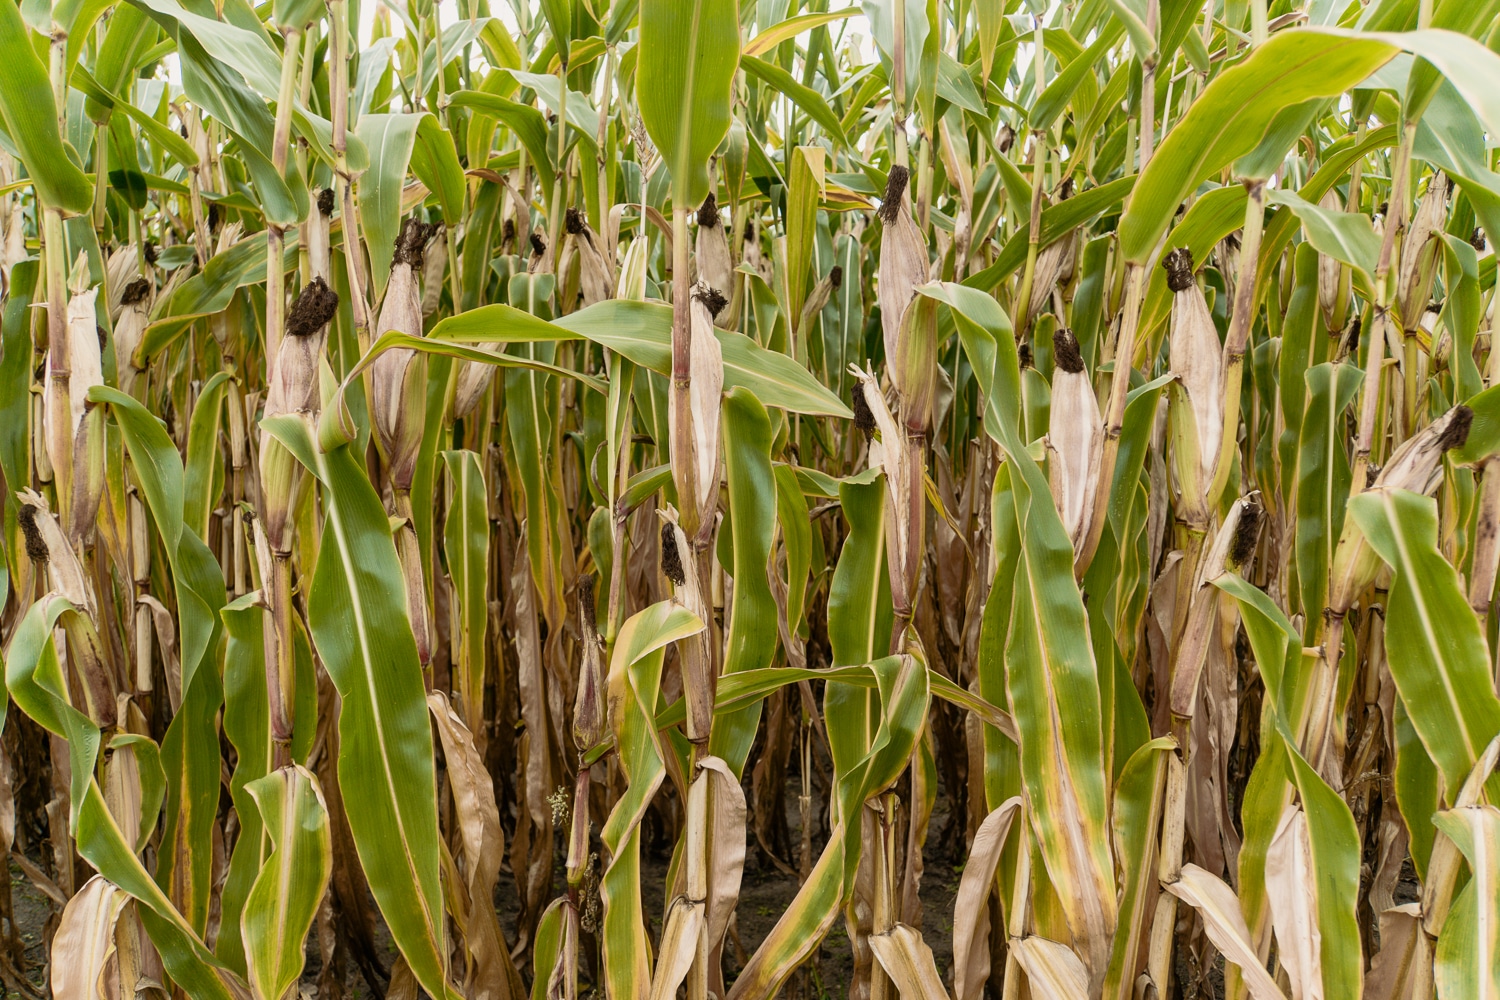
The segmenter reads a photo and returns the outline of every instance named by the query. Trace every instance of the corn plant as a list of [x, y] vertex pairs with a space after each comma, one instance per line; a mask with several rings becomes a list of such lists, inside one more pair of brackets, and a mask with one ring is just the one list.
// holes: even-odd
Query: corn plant
[[[357, 988], [399, 998], [763, 1000], [845, 993], [854, 999], [1500, 998], [1500, 471], [1495, 239], [1500, 237], [1500, 0], [866, 0], [859, 6], [728, 0], [409, 0], [0, 0], [0, 550], [0, 627], [9, 710], [1, 719], [0, 981], [22, 997], [331, 998]], [[785, 883], [789, 901], [763, 933], [741, 932], [746, 869]], [[924, 918], [933, 864], [961, 870], [951, 911]], [[51, 916], [18, 916], [19, 881], [43, 893]], [[836, 982], [821, 970], [836, 951], [852, 971]]]

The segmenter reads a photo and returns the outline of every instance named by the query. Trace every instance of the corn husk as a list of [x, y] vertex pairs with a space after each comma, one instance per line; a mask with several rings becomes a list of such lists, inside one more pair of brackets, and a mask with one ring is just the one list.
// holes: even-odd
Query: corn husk
[[12, 270], [16, 264], [27, 259], [28, 255], [25, 244], [25, 216], [21, 197], [17, 196], [9, 199], [9, 217], [5, 223], [3, 251], [0, 251], [0, 273], [5, 281], [5, 292], [9, 290], [9, 278]]
[[920, 554], [919, 524], [914, 524], [907, 510], [914, 485], [914, 477], [920, 474], [920, 453], [914, 448], [905, 428], [898, 425], [872, 372], [851, 364], [848, 371], [857, 381], [854, 392], [860, 396], [860, 405], [856, 406], [857, 422], [868, 432], [867, 420], [880, 433], [880, 439], [869, 441], [868, 467], [881, 469], [886, 474], [886, 542], [889, 565], [900, 569], [892, 574], [893, 603], [898, 613], [909, 612], [915, 574], [910, 572]]
[[1233, 503], [1199, 562], [1190, 594], [1188, 615], [1175, 660], [1169, 706], [1175, 715], [1186, 718], [1192, 715], [1197, 698], [1197, 688], [1211, 644], [1218, 634], [1219, 593], [1212, 583], [1231, 569], [1247, 564], [1253, 553], [1258, 536], [1262, 510], [1257, 494], [1253, 493]]
[[326, 338], [327, 326], [335, 316], [339, 301], [338, 296], [321, 277], [315, 277], [302, 290], [289, 311], [286, 324], [286, 335], [282, 339], [271, 372], [265, 406], [265, 417], [290, 413], [316, 414], [320, 408], [319, 367]]
[[1099, 468], [1103, 446], [1103, 424], [1097, 398], [1074, 336], [1070, 330], [1060, 327], [1054, 334], [1054, 354], [1055, 368], [1051, 388], [1048, 445], [1053, 454], [1050, 478], [1054, 502], [1076, 552], [1088, 533], [1097, 495]]
[[320, 192], [316, 202], [317, 211], [312, 214], [307, 226], [308, 240], [308, 256], [311, 277], [320, 277], [327, 281], [331, 279], [331, 255], [330, 232], [333, 211], [335, 206], [335, 195], [332, 188], [325, 188]]
[[908, 434], [923, 436], [931, 425], [938, 385], [937, 301], [929, 297], [917, 295], [906, 309], [896, 346], [898, 351], [888, 361], [888, 370], [899, 397], [899, 409]]
[[[884, 224], [877, 275], [877, 296], [887, 359], [897, 359], [901, 354], [901, 340], [907, 312], [915, 297], [916, 289], [927, 281], [928, 262], [926, 242], [912, 215], [907, 190], [909, 175], [905, 166], [892, 166], [884, 199], [879, 214]], [[900, 366], [891, 367], [891, 377], [898, 390], [905, 393]]]
[[447, 262], [447, 232], [438, 225], [423, 254], [422, 277], [422, 300], [421, 309], [423, 318], [433, 315], [440, 307]]
[[646, 292], [647, 271], [649, 262], [649, 239], [643, 235], [638, 235], [631, 242], [625, 253], [615, 290], [615, 297], [621, 299], [644, 300]]
[[827, 306], [832, 294], [841, 284], [843, 275], [842, 268], [836, 265], [813, 287], [805, 301], [801, 312], [797, 329], [806, 331], [816, 317]]
[[726, 295], [731, 294], [733, 282], [733, 270], [726, 231], [720, 216], [715, 196], [710, 193], [697, 213], [696, 261], [699, 280]]
[[[726, 304], [720, 293], [700, 283], [694, 290], [690, 307], [691, 363], [689, 397], [693, 433], [691, 461], [697, 508], [708, 524], [717, 501], [720, 409], [724, 380], [722, 353], [713, 325], [714, 316]], [[675, 438], [675, 427], [684, 416], [677, 412], [677, 397], [675, 393], [670, 396], [669, 425]], [[679, 495], [686, 495], [685, 483], [678, 482]], [[673, 461], [674, 473], [679, 469], [678, 463]]]
[[[1078, 232], [1075, 228], [1042, 248], [1037, 255], [1026, 319], [1023, 329], [1029, 329], [1037, 318], [1049, 305], [1054, 291], [1070, 281], [1076, 267]], [[1057, 202], [1065, 201], [1072, 194], [1072, 183], [1070, 178], [1058, 191]]]
[[116, 248], [109, 256], [106, 265], [106, 279], [105, 284], [108, 291], [108, 311], [112, 325], [117, 322], [122, 308], [126, 289], [138, 275], [137, 270], [138, 259], [135, 244], [127, 244]]
[[[1443, 481], [1443, 454], [1467, 441], [1475, 413], [1463, 404], [1452, 408], [1397, 447], [1375, 478], [1370, 490], [1404, 490], [1430, 496]], [[1334, 553], [1328, 607], [1337, 614], [1345, 613], [1364, 589], [1374, 582], [1384, 565], [1352, 517], [1346, 517], [1341, 535]]]
[[[398, 491], [410, 489], [423, 432], [426, 401], [427, 362], [425, 356], [409, 349], [397, 348], [380, 355], [370, 366], [371, 408], [376, 438], [390, 470], [392, 484]], [[377, 337], [394, 330], [413, 336], [422, 336], [421, 300], [415, 271], [422, 266], [422, 253], [428, 230], [426, 225], [415, 219], [408, 219], [398, 239], [387, 289], [377, 324]]]
[[764, 256], [758, 236], [757, 222], [751, 218], [745, 222], [742, 245], [742, 262], [753, 269], [768, 285], [774, 282], [774, 270], [770, 261]]
[[615, 284], [612, 265], [600, 248], [600, 240], [580, 211], [569, 208], [566, 219], [566, 230], [569, 247], [564, 252], [576, 254], [578, 289], [582, 296], [582, 305], [586, 307], [611, 298]]
[[590, 575], [580, 579], [577, 590], [582, 658], [574, 707], [573, 736], [575, 747], [584, 752], [599, 742], [607, 731], [607, 691], [605, 686], [603, 662], [605, 647], [597, 628], [595, 601], [595, 577]]
[[431, 661], [434, 645], [432, 618], [428, 606], [420, 546], [415, 531], [410, 494], [398, 490], [394, 497], [393, 513], [399, 521], [392, 534], [402, 571], [407, 614], [421, 663], [425, 665]]
[[1428, 247], [1429, 240], [1436, 233], [1440, 233], [1446, 216], [1447, 197], [1450, 185], [1446, 175], [1437, 172], [1430, 180], [1404, 236], [1398, 275], [1398, 298], [1402, 305], [1403, 320], [1411, 318], [1404, 328], [1412, 329], [1427, 303], [1435, 270], [1436, 247]]
[[[82, 539], [92, 529], [103, 488], [103, 411], [93, 412], [87, 397], [90, 388], [104, 384], [101, 351], [101, 333], [97, 324], [95, 308], [98, 288], [83, 288], [87, 278], [87, 261], [81, 253], [73, 274], [73, 289], [66, 308], [68, 363], [65, 386], [59, 385], [51, 362], [45, 366], [44, 393], [48, 401], [45, 410], [49, 421], [66, 412], [68, 421], [63, 425], [45, 427], [46, 446], [54, 470], [66, 461], [73, 470], [71, 492], [63, 509], [68, 515], [67, 533], [72, 540]], [[66, 391], [66, 402], [58, 397]]]
[[27, 557], [39, 569], [46, 568], [49, 589], [92, 616], [97, 613], [91, 589], [88, 585], [81, 563], [65, 537], [56, 517], [52, 512], [45, 497], [29, 489], [15, 493], [18, 504], [17, 519]]
[[143, 369], [138, 367], [136, 354], [141, 345], [149, 318], [153, 289], [149, 279], [137, 278], [126, 285], [122, 292], [122, 305], [114, 326], [114, 347], [117, 379], [120, 390], [134, 397]]
[[1169, 366], [1178, 379], [1173, 386], [1171, 420], [1174, 441], [1173, 464], [1187, 519], [1206, 523], [1209, 498], [1205, 495], [1214, 477], [1223, 425], [1223, 370], [1222, 347], [1203, 293], [1194, 280], [1190, 253], [1184, 248], [1167, 255], [1164, 262], [1173, 299], [1169, 333]]

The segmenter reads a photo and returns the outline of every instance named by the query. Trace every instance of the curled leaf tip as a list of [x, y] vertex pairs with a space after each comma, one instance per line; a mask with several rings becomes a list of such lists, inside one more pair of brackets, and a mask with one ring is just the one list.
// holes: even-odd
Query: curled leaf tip
[[1193, 271], [1194, 271], [1192, 254], [1190, 248], [1182, 247], [1168, 253], [1162, 261], [1162, 266], [1166, 270], [1169, 289], [1175, 293], [1186, 290], [1194, 284]]
[[285, 331], [289, 336], [300, 337], [314, 334], [331, 321], [336, 314], [339, 301], [337, 293], [332, 290], [321, 276], [316, 276], [304, 287], [290, 310]]
[[909, 169], [900, 165], [896, 165], [891, 168], [881, 206], [878, 213], [883, 222], [890, 223], [896, 219], [909, 179]]
[[18, 524], [23, 534], [27, 554], [32, 563], [40, 565], [46, 563], [49, 558], [49, 550], [36, 522], [38, 511], [36, 507], [26, 503], [21, 503], [17, 513]]
[[318, 195], [317, 204], [318, 209], [321, 215], [325, 217], [331, 217], [334, 209], [334, 190], [330, 187], [322, 189]]
[[1055, 366], [1065, 372], [1075, 374], [1084, 373], [1085, 367], [1078, 341], [1072, 331], [1066, 327], [1060, 327], [1054, 331], [1053, 340]]
[[710, 228], [721, 223], [718, 211], [718, 207], [715, 195], [710, 191], [699, 209], [697, 216], [699, 226]]
[[1463, 446], [1467, 441], [1473, 422], [1475, 412], [1469, 407], [1460, 403], [1453, 411], [1447, 426], [1442, 433], [1438, 442], [1441, 450], [1445, 451]]
[[675, 525], [667, 521], [661, 527], [661, 569], [663, 574], [674, 586], [679, 587], [685, 584], [686, 579], [680, 553], [677, 545]]

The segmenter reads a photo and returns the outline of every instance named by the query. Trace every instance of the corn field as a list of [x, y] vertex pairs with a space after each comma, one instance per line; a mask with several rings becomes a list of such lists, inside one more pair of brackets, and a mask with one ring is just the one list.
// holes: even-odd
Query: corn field
[[[7, 997], [388, 1000], [813, 1000], [1500, 1000], [1500, 371], [1494, 243], [1500, 232], [1500, 0], [874, 0], [830, 10], [828, 0], [0, 0], [0, 638], [8, 699], [0, 704], [0, 975]], [[783, 893], [761, 914], [743, 898], [760, 885]]]

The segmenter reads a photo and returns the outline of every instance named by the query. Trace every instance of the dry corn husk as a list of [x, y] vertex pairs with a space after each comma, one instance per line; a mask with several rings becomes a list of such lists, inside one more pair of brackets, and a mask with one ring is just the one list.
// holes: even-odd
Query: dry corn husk
[[[386, 351], [370, 367], [371, 407], [376, 438], [389, 467], [393, 487], [403, 491], [410, 488], [421, 443], [426, 401], [426, 357], [409, 349], [399, 348]], [[377, 336], [396, 331], [413, 336], [422, 336], [421, 300], [415, 271], [422, 266], [423, 250], [429, 231], [427, 225], [410, 217], [397, 238], [389, 281], [377, 325]]]
[[553, 273], [553, 254], [545, 239], [540, 233], [533, 231], [528, 238], [531, 251], [528, 263], [528, 273]]
[[569, 247], [563, 252], [575, 254], [578, 266], [578, 286], [582, 296], [582, 303], [585, 307], [611, 298], [615, 283], [612, 264], [600, 250], [598, 236], [589, 226], [582, 213], [576, 207], [567, 210], [565, 225]]
[[127, 244], [119, 247], [111, 253], [106, 264], [106, 279], [105, 284], [108, 291], [108, 311], [112, 325], [117, 322], [122, 308], [125, 290], [138, 275], [137, 270], [138, 259], [135, 244]]
[[[1074, 229], [1042, 248], [1038, 253], [1033, 274], [1033, 280], [1024, 329], [1030, 328], [1036, 318], [1049, 304], [1054, 290], [1070, 281], [1076, 266], [1078, 231]], [[1057, 202], [1065, 201], [1072, 194], [1072, 181], [1070, 177], [1058, 191]]]
[[1210, 646], [1218, 633], [1218, 610], [1221, 605], [1220, 594], [1212, 582], [1232, 569], [1248, 564], [1257, 543], [1263, 509], [1256, 494], [1252, 493], [1233, 504], [1199, 563], [1193, 584], [1185, 628], [1177, 648], [1170, 699], [1170, 708], [1174, 715], [1184, 718], [1191, 717], [1197, 702], [1197, 688]]
[[573, 737], [576, 748], [585, 752], [601, 740], [607, 730], [607, 691], [605, 685], [603, 661], [604, 643], [597, 629], [595, 601], [595, 577], [591, 574], [580, 579], [577, 589], [582, 657], [574, 708]]
[[153, 288], [149, 279], [137, 278], [122, 288], [122, 305], [114, 326], [114, 348], [119, 389], [130, 395], [136, 395], [136, 387], [143, 369], [137, 367], [136, 355], [141, 345], [148, 322]]
[[[285, 329], [272, 365], [264, 410], [265, 418], [298, 413], [315, 421], [321, 405], [320, 375], [327, 325], [336, 315], [339, 299], [322, 277], [314, 277], [302, 290], [288, 312]], [[289, 552], [292, 542], [292, 513], [306, 478], [300, 463], [266, 430], [260, 431], [261, 518], [276, 553]]]
[[711, 191], [697, 213], [696, 261], [699, 280], [726, 295], [732, 291], [733, 271], [726, 231], [720, 216], [715, 196]]
[[[660, 567], [662, 574], [672, 585], [673, 599], [685, 607], [702, 621], [711, 621], [714, 610], [707, 580], [701, 580], [693, 558], [694, 549], [680, 523], [678, 511], [670, 505], [656, 512], [661, 522], [660, 547]], [[707, 739], [712, 725], [714, 694], [708, 633], [703, 631], [687, 639], [680, 647], [687, 734], [690, 741], [699, 742]], [[616, 722], [619, 718], [612, 692], [609, 702], [609, 716]], [[704, 518], [712, 525], [712, 516]]]
[[[712, 525], [711, 516], [717, 502], [720, 410], [724, 379], [722, 352], [712, 324], [715, 316], [727, 303], [721, 293], [701, 283], [694, 288], [689, 309], [691, 349], [691, 366], [688, 398], [691, 409], [692, 435], [691, 465], [696, 492], [693, 499], [705, 525]], [[669, 426], [676, 441], [676, 425], [686, 416], [677, 412], [678, 395], [674, 393], [669, 396]], [[687, 495], [686, 483], [678, 481], [679, 496]], [[674, 454], [673, 470], [676, 475], [680, 469]]]
[[[103, 410], [95, 410], [86, 397], [91, 387], [103, 385], [101, 332], [97, 324], [95, 308], [98, 288], [85, 288], [88, 277], [87, 258], [81, 253], [72, 275], [72, 291], [66, 310], [68, 364], [65, 387], [57, 384], [58, 375], [50, 362], [45, 366], [44, 393], [48, 400], [45, 409], [49, 420], [65, 411], [68, 415], [67, 425], [45, 427], [47, 451], [54, 470], [69, 460], [73, 471], [70, 501], [62, 509], [69, 514], [68, 534], [71, 539], [81, 539], [92, 529], [103, 489]], [[66, 391], [66, 406], [60, 397]]]
[[74, 551], [65, 538], [56, 518], [43, 495], [26, 488], [14, 494], [18, 502], [17, 519], [28, 558], [39, 569], [45, 566], [48, 576], [49, 589], [93, 617], [97, 613], [91, 590], [86, 581], [83, 568]]
[[[912, 215], [907, 190], [909, 175], [907, 168], [897, 165], [892, 167], [879, 215], [884, 224], [877, 275], [877, 302], [880, 308], [887, 362], [900, 357], [900, 344], [907, 311], [912, 304], [917, 288], [927, 281], [928, 262], [926, 242]], [[898, 363], [890, 369], [892, 380], [900, 392], [905, 392]]]
[[5, 281], [5, 292], [9, 287], [8, 282], [12, 270], [17, 263], [27, 259], [28, 255], [25, 244], [25, 218], [22, 200], [18, 195], [9, 199], [9, 217], [6, 221], [3, 250], [0, 254], [0, 273]]
[[1185, 247], [1169, 253], [1163, 262], [1173, 296], [1169, 335], [1169, 366], [1178, 379], [1173, 388], [1171, 418], [1174, 439], [1173, 460], [1186, 520], [1206, 524], [1209, 502], [1206, 493], [1214, 477], [1223, 425], [1223, 371], [1222, 346], [1202, 291], [1194, 280], [1191, 254]]
[[893, 602], [899, 614], [910, 608], [911, 593], [907, 589], [916, 581], [906, 573], [906, 567], [913, 564], [914, 548], [921, 541], [916, 536], [918, 527], [903, 512], [912, 493], [914, 474], [920, 474], [920, 465], [914, 469], [912, 444], [905, 429], [897, 423], [873, 373], [851, 364], [848, 371], [859, 382], [855, 387], [855, 420], [868, 437], [873, 430], [879, 430], [880, 439], [869, 441], [868, 466], [883, 470], [887, 478], [886, 509], [888, 559], [891, 566], [902, 568], [900, 573], [892, 573]]
[[756, 220], [747, 218], [743, 234], [742, 257], [743, 263], [753, 269], [768, 285], [774, 282], [774, 270], [770, 261], [765, 258], [760, 244]]
[[[1441, 231], [1446, 214], [1447, 197], [1450, 185], [1446, 175], [1439, 172], [1433, 175], [1404, 236], [1398, 278], [1398, 297], [1402, 305], [1403, 318], [1410, 316], [1412, 323], [1405, 325], [1409, 330], [1425, 307], [1432, 280], [1434, 253], [1426, 247], [1430, 238]], [[1433, 260], [1423, 261], [1424, 256]]]
[[[1468, 406], [1460, 404], [1451, 409], [1398, 446], [1371, 485], [1370, 490], [1403, 490], [1431, 496], [1443, 479], [1442, 454], [1467, 442], [1474, 415]], [[1376, 579], [1384, 564], [1368, 543], [1354, 518], [1346, 516], [1332, 564], [1329, 609], [1336, 614], [1346, 613], [1360, 593]]]
[[312, 277], [321, 277], [326, 281], [331, 279], [331, 255], [330, 232], [332, 216], [335, 205], [335, 191], [331, 188], [325, 188], [320, 192], [316, 202], [317, 211], [312, 214], [307, 227], [308, 237], [308, 250], [310, 273]]
[[1055, 456], [1050, 464], [1053, 500], [1076, 551], [1088, 533], [1097, 496], [1099, 468], [1103, 446], [1103, 423], [1096, 395], [1082, 358], [1076, 338], [1068, 328], [1058, 328], [1054, 334], [1054, 354], [1055, 368], [1051, 389], [1048, 446]]
[[282, 339], [271, 372], [265, 406], [265, 417], [290, 413], [316, 414], [320, 408], [319, 369], [328, 325], [337, 313], [339, 298], [322, 277], [314, 277], [302, 290], [289, 311], [286, 323], [286, 334]]
[[815, 317], [827, 306], [833, 291], [841, 286], [843, 275], [842, 267], [835, 265], [811, 290], [802, 308], [797, 329], [806, 331]]

